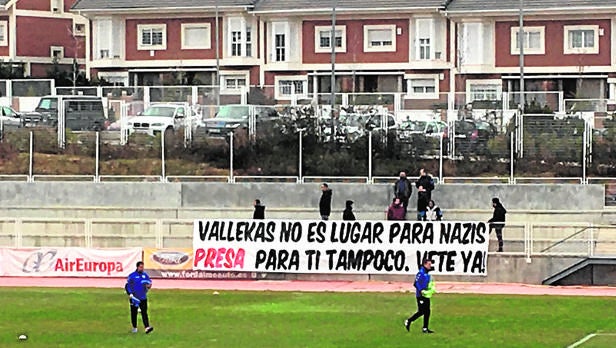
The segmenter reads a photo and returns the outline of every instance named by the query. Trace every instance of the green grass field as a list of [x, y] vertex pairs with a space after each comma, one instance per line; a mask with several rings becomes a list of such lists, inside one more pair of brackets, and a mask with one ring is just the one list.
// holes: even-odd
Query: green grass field
[[[436, 294], [433, 300], [431, 327], [436, 333], [432, 335], [421, 334], [421, 324], [416, 321], [409, 334], [403, 327], [403, 321], [415, 308], [415, 301], [411, 293], [339, 293], [223, 292], [214, 296], [211, 291], [152, 290], [149, 301], [151, 322], [156, 331], [146, 336], [140, 323], [140, 334], [131, 334], [128, 302], [122, 289], [80, 289], [0, 288], [0, 346], [58, 347], [304, 347], [565, 347], [596, 331], [616, 333], [616, 321], [614, 317], [614, 298], [457, 295]], [[579, 347], [615, 347], [616, 336], [598, 336]], [[23, 333], [28, 335], [28, 341], [18, 341], [17, 337]]]

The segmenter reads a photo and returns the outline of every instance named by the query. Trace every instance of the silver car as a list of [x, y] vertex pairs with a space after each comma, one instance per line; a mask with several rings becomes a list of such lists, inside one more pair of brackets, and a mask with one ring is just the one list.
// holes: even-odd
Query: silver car
[[20, 114], [11, 107], [9, 106], [0, 106], [0, 122], [2, 129], [12, 129], [21, 127], [21, 121]]

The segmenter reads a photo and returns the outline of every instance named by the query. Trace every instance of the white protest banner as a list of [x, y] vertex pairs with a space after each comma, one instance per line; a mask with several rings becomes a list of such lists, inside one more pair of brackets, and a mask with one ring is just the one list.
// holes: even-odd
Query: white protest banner
[[54, 277], [124, 277], [134, 270], [137, 261], [142, 261], [142, 248], [104, 249], [74, 248], [25, 248], [21, 249], [3, 248], [0, 253], [3, 266], [1, 276]]
[[405, 274], [416, 271], [425, 257], [435, 260], [433, 265], [435, 274], [468, 275], [487, 275], [488, 224], [480, 222], [354, 221], [270, 220], [207, 219], [194, 221], [193, 248], [193, 270], [218, 270], [256, 272], [312, 273]]

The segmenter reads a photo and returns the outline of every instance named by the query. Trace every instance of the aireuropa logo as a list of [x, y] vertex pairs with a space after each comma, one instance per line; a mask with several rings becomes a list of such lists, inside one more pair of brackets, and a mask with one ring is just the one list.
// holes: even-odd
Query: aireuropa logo
[[34, 252], [27, 258], [23, 264], [22, 271], [25, 273], [40, 273], [48, 271], [55, 264], [55, 260], [58, 250], [52, 249], [48, 250], [42, 250]]

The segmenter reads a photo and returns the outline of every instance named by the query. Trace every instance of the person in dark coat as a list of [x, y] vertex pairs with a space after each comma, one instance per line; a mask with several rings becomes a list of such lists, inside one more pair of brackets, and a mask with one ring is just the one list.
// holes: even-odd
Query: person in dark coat
[[406, 174], [403, 170], [399, 175], [399, 179], [395, 182], [394, 187], [394, 197], [399, 198], [404, 209], [405, 215], [408, 207], [408, 202], [411, 196], [412, 192], [412, 185], [410, 180], [406, 176]]
[[394, 198], [391, 205], [388, 208], [387, 216], [387, 220], [400, 221], [405, 220], [405, 210], [401, 202], [400, 198]]
[[421, 221], [426, 219], [425, 218], [429, 200], [430, 202], [429, 196], [429, 192], [421, 186], [418, 187], [417, 202], [417, 220]]
[[502, 232], [505, 224], [507, 211], [506, 210], [498, 198], [494, 197], [496, 198], [492, 198], [492, 205], [494, 209], [493, 216], [488, 222], [490, 225], [489, 233], [491, 233], [493, 229], [496, 231], [496, 235], [498, 240], [498, 252], [503, 252], [503, 241]]
[[355, 216], [353, 212], [353, 208], [352, 206], [354, 202], [351, 200], [347, 200], [346, 203], [346, 207], [344, 211], [343, 212], [343, 220], [346, 221], [354, 221], [356, 220]]
[[418, 179], [415, 183], [415, 185], [418, 190], [417, 215], [417, 220], [423, 220], [426, 214], [428, 203], [431, 199], [431, 193], [435, 188], [433, 179], [430, 175], [426, 174], [425, 169], [421, 168], [419, 173], [420, 175]]
[[323, 183], [321, 186], [322, 195], [320, 199], [319, 205], [320, 213], [322, 220], [327, 221], [331, 213], [332, 190], [329, 188], [327, 183]]
[[265, 206], [260, 203], [262, 202], [258, 199], [257, 198], [254, 202], [254, 208], [253, 219], [265, 219]]

